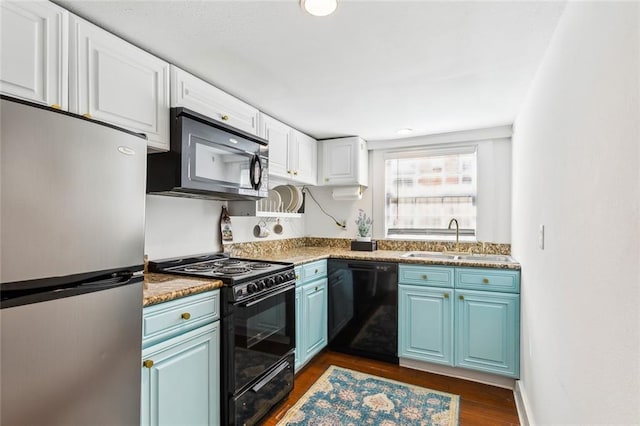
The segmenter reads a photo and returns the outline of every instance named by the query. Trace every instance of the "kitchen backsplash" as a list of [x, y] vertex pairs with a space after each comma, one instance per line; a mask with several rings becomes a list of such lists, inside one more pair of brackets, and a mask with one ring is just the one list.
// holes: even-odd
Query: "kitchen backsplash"
[[[299, 247], [325, 247], [350, 248], [351, 239], [338, 238], [302, 237], [288, 239], [224, 244], [225, 251], [237, 257], [268, 255], [279, 252], [292, 250]], [[399, 240], [386, 240], [378, 239], [377, 244], [379, 250], [412, 251], [456, 251], [477, 253], [511, 255], [511, 244], [484, 243], [484, 252], [482, 242], [461, 242], [457, 251], [455, 242], [451, 242]]]

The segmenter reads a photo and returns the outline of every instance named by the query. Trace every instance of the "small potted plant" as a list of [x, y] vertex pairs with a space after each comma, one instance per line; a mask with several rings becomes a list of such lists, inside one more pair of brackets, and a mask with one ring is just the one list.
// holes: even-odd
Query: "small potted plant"
[[373, 220], [369, 217], [367, 215], [362, 209], [359, 209], [359, 213], [357, 218], [355, 222], [357, 226], [357, 231], [358, 233], [356, 239], [358, 241], [371, 241], [371, 237], [370, 233]]

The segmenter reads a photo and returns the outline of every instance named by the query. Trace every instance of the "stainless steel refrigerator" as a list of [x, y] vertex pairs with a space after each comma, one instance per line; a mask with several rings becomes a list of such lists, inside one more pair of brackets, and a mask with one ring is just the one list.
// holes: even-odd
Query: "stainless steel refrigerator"
[[67, 113], [2, 96], [0, 108], [0, 177], [1, 181], [0, 228], [0, 382], [0, 424], [5, 425], [140, 425], [142, 283], [146, 165], [146, 139], [142, 136]]

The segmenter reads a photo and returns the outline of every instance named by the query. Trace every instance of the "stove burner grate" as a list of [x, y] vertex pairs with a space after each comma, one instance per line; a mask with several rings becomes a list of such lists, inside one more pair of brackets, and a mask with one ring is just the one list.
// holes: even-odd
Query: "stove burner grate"
[[266, 269], [271, 267], [272, 265], [268, 263], [251, 263], [250, 265], [249, 263], [249, 268], [256, 270], [257, 269]]
[[216, 269], [212, 272], [225, 275], [237, 275], [244, 274], [251, 271], [251, 269], [247, 267], [223, 267]]
[[183, 267], [183, 271], [188, 272], [210, 272], [216, 268], [213, 264], [207, 263], [208, 264], [192, 265]]
[[244, 262], [236, 259], [225, 259], [227, 260], [223, 260], [215, 262], [214, 265], [217, 267], [230, 267], [235, 265], [239, 265], [246, 262]]

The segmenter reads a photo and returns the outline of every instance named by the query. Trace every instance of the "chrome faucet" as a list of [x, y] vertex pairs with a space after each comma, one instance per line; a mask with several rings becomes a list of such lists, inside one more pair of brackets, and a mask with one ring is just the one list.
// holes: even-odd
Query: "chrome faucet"
[[448, 225], [448, 229], [451, 230], [452, 228], [452, 224], [454, 224], [455, 222], [456, 236], [456, 251], [459, 251], [459, 226], [458, 222], [456, 218], [452, 218], [449, 223]]

